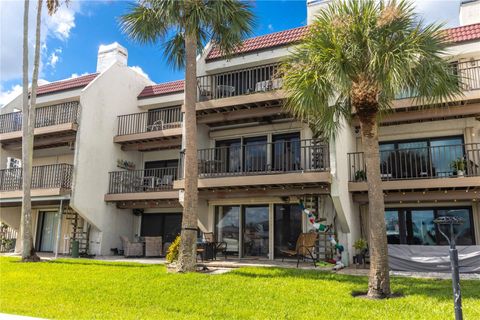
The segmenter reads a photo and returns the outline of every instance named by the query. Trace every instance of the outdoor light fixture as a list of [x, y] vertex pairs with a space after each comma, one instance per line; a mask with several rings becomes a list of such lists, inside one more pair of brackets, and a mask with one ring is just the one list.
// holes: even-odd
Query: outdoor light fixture
[[[463, 318], [462, 312], [461, 293], [459, 273], [458, 256], [458, 250], [457, 252], [455, 241], [458, 236], [454, 236], [454, 225], [460, 225], [464, 223], [464, 219], [460, 217], [454, 216], [445, 216], [434, 219], [434, 223], [438, 224], [438, 229], [441, 234], [445, 237], [450, 246], [449, 252], [452, 272], [452, 281], [454, 300], [455, 320], [462, 320]], [[442, 230], [442, 226], [449, 226], [450, 232], [450, 238]]]

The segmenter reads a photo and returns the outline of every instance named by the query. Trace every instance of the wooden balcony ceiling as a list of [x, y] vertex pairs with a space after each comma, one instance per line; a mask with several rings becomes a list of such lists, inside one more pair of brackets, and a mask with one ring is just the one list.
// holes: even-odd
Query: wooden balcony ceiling
[[272, 90], [274, 91], [261, 92], [230, 97], [197, 102], [196, 104], [197, 116], [201, 116], [216, 113], [229, 112], [237, 110], [246, 109], [256, 107], [270, 107], [281, 106], [286, 96], [285, 92], [282, 90]]
[[118, 208], [125, 209], [129, 209], [166, 208], [182, 208], [178, 200], [178, 191], [163, 191], [161, 192], [149, 192], [134, 194], [109, 194], [105, 195], [105, 201], [110, 202], [114, 202]]
[[[76, 123], [66, 123], [47, 127], [35, 128], [34, 131], [34, 149], [42, 149], [63, 146], [68, 146], [73, 144], [76, 138], [76, 134], [78, 126]], [[0, 142], [4, 150], [21, 150], [22, 146], [22, 131], [16, 131], [14, 132], [0, 134]]]
[[114, 142], [122, 145], [122, 150], [127, 151], [133, 150], [142, 151], [149, 151], [180, 148], [181, 144], [182, 128], [171, 128], [173, 129], [168, 129], [143, 133], [124, 135], [114, 137]]
[[[405, 190], [384, 191], [384, 203], [391, 203], [404, 204], [412, 203], [416, 204], [421, 203], [425, 203], [458, 202], [466, 202], [464, 201], [480, 202], [480, 187], [465, 187], [465, 188], [437, 189], [411, 190], [413, 189]], [[353, 201], [361, 203], [368, 203], [368, 193], [364, 191], [365, 192], [358, 192], [353, 194]]]
[[241, 186], [229, 188], [217, 188], [199, 189], [199, 198], [210, 200], [217, 199], [247, 198], [258, 197], [279, 197], [300, 196], [312, 194], [318, 195], [319, 194], [329, 194], [330, 190], [327, 184], [317, 183], [319, 184], [311, 184], [307, 185], [303, 184], [279, 185], [257, 186]]

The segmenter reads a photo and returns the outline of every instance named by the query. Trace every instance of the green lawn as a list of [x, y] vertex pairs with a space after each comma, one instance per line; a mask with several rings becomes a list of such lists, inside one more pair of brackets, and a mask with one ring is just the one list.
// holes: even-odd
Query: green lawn
[[[451, 297], [451, 283], [447, 281], [400, 278], [392, 279], [394, 291], [403, 293], [405, 297], [378, 301], [351, 297], [352, 290], [365, 290], [367, 282], [366, 277], [344, 276], [324, 272], [289, 269], [243, 268], [221, 275], [191, 274], [166, 274], [164, 266], [129, 263], [113, 263], [85, 260], [62, 260], [38, 263], [20, 263], [17, 259], [0, 257], [0, 312], [50, 318], [75, 319], [430, 319], [454, 319]], [[464, 319], [480, 319], [480, 281], [462, 281]]]

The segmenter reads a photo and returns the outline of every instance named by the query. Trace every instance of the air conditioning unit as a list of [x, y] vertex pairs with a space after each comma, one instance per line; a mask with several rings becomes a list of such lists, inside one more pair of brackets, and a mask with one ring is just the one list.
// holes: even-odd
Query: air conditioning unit
[[20, 168], [21, 166], [21, 161], [22, 160], [11, 157], [7, 157], [7, 169]]

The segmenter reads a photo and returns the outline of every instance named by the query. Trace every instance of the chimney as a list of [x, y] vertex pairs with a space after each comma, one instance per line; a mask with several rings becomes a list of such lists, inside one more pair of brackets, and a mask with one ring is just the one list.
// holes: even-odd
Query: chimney
[[460, 14], [459, 19], [461, 27], [462, 26], [473, 24], [480, 23], [480, 0], [464, 0], [461, 2], [460, 9]]
[[331, 0], [307, 0], [307, 24], [309, 25], [314, 21], [315, 17], [321, 9], [328, 7], [328, 5], [333, 1]]
[[100, 45], [98, 52], [97, 61], [97, 72], [102, 72], [115, 63], [119, 63], [122, 65], [127, 66], [128, 53], [127, 49], [116, 42], [108, 45]]

